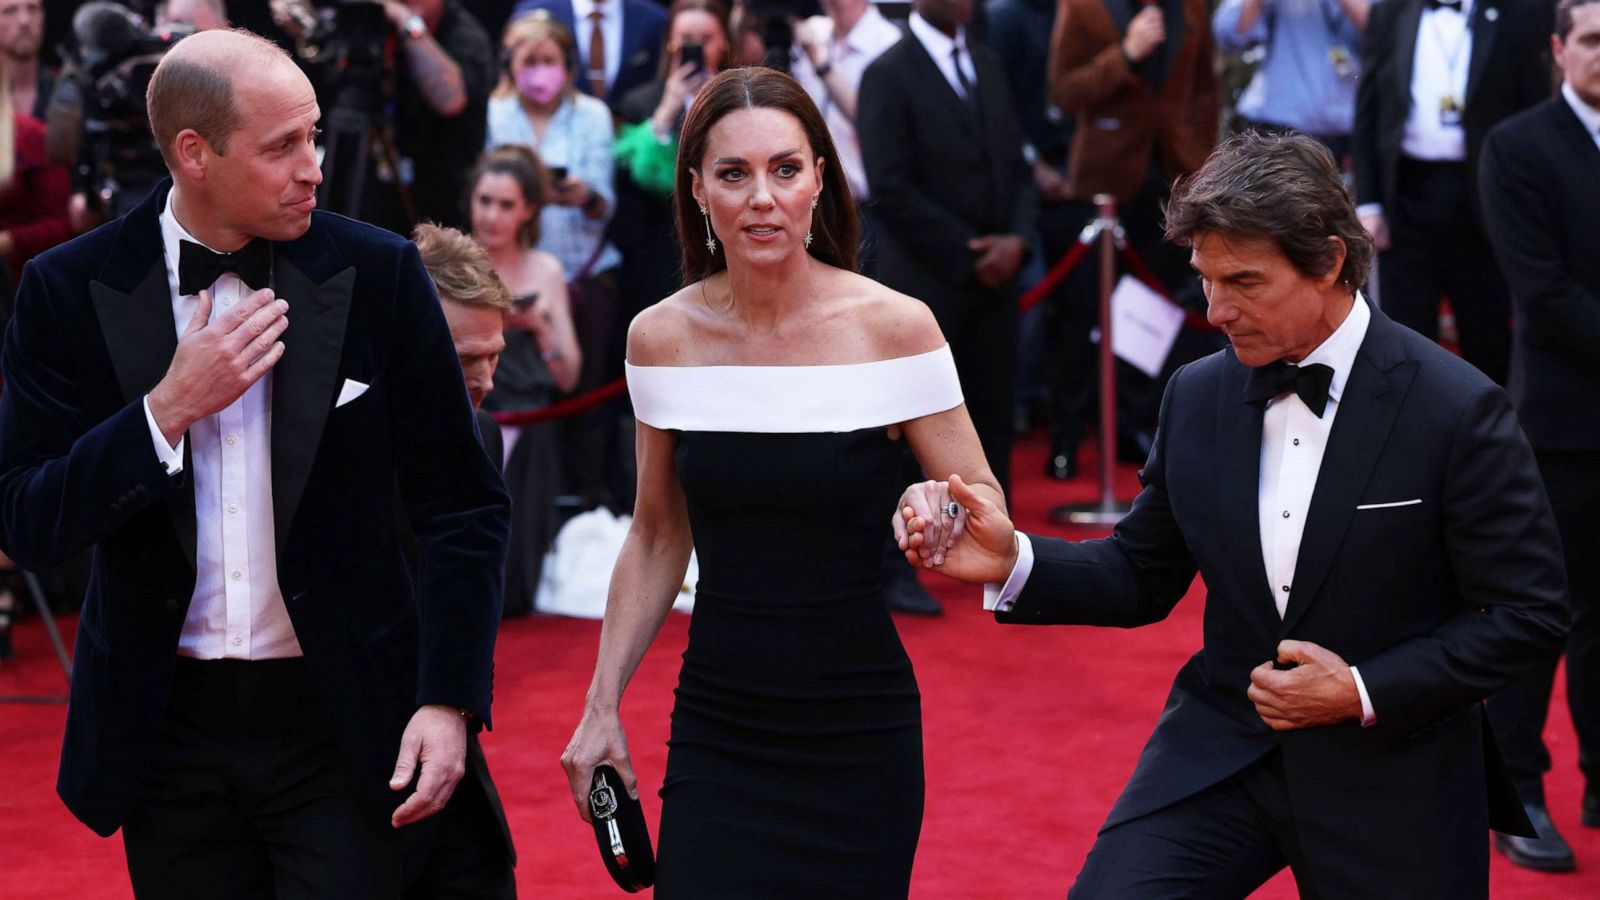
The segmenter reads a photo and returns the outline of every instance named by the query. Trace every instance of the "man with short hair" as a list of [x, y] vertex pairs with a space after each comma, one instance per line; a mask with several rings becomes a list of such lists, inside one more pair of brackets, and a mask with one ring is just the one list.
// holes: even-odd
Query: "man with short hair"
[[[1481, 699], [1551, 660], [1566, 634], [1565, 583], [1556, 528], [1531, 451], [1504, 393], [1477, 370], [1388, 319], [1359, 294], [1373, 253], [1329, 152], [1310, 136], [1246, 133], [1227, 141], [1193, 177], [1178, 185], [1166, 210], [1168, 236], [1187, 247], [1205, 286], [1210, 321], [1226, 333], [1233, 347], [1178, 369], [1165, 391], [1156, 441], [1140, 478], [1145, 487], [1109, 539], [1076, 543], [1016, 534], [1004, 513], [952, 476], [949, 492], [967, 511], [967, 532], [945, 557], [946, 575], [990, 585], [984, 601], [1002, 623], [1134, 627], [1163, 620], [1201, 574], [1206, 588], [1204, 647], [1179, 671], [1159, 722], [1069, 896], [1121, 900], [1179, 896], [1241, 898], [1288, 865], [1303, 897], [1485, 898], [1488, 894], [1487, 828], [1530, 831], [1482, 710]], [[906, 550], [915, 559], [926, 518], [912, 518]]]
[[[515, 850], [504, 808], [477, 735], [468, 732], [465, 775], [442, 813], [403, 830], [405, 900], [429, 900], [433, 898], [476, 898], [480, 900], [515, 900], [516, 890], [514, 874]], [[493, 377], [505, 343], [503, 333], [505, 317], [512, 308], [512, 295], [494, 269], [481, 244], [457, 230], [426, 223], [418, 226], [412, 238], [436, 288], [477, 419], [477, 426], [485, 451], [499, 470], [504, 454], [500, 428], [491, 414], [481, 409], [482, 400], [494, 389]], [[408, 555], [415, 556], [415, 540], [405, 540]]]
[[[1567, 703], [1578, 739], [1578, 762], [1587, 782], [1580, 811], [1583, 826], [1600, 827], [1600, 415], [1594, 401], [1600, 394], [1600, 256], [1595, 253], [1594, 214], [1600, 207], [1600, 0], [1564, 0], [1557, 6], [1552, 51], [1564, 77], [1559, 95], [1498, 125], [1484, 141], [1479, 177], [1485, 224], [1510, 289], [1515, 320], [1509, 391], [1536, 455], [1563, 540], [1574, 623], [1566, 648]], [[1553, 659], [1528, 678], [1492, 697], [1487, 705], [1512, 775], [1540, 833], [1538, 840], [1497, 834], [1494, 844], [1514, 862], [1529, 868], [1560, 871], [1577, 865], [1546, 807], [1542, 780], [1552, 761], [1542, 739], [1557, 665]]]
[[[317, 101], [309, 81], [279, 48], [246, 32], [208, 31], [181, 40], [157, 66], [146, 96], [152, 130], [172, 176], [129, 215], [36, 258], [25, 270], [0, 362], [0, 548], [30, 569], [91, 549], [95, 562], [80, 621], [58, 790], [71, 812], [104, 837], [122, 828], [133, 889], [139, 897], [398, 897], [401, 873], [399, 829], [443, 809], [463, 771], [468, 727], [487, 726], [509, 500], [478, 439], [445, 319], [415, 247], [401, 238], [341, 217], [315, 213]], [[398, 548], [403, 527], [416, 536], [422, 578], [414, 583]]]
[[10, 79], [15, 109], [43, 122], [54, 90], [54, 73], [40, 65], [39, 54], [44, 30], [44, 9], [42, 0], [0, 0], [0, 66], [4, 66]]

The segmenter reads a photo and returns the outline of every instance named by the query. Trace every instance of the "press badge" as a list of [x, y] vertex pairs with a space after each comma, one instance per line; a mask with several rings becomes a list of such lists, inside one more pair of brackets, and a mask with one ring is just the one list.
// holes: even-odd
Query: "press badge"
[[1359, 75], [1359, 70], [1355, 58], [1347, 48], [1338, 45], [1330, 47], [1328, 54], [1330, 63], [1335, 74], [1338, 78], [1345, 80], [1355, 80]]
[[1463, 111], [1463, 105], [1460, 100], [1451, 93], [1440, 98], [1439, 119], [1441, 126], [1448, 127], [1458, 127], [1462, 125]]

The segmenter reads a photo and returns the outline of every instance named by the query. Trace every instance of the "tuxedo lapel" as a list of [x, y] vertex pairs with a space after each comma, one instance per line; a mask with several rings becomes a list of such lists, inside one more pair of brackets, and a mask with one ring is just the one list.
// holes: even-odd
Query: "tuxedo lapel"
[[1488, 0], [1473, 8], [1471, 25], [1472, 43], [1466, 89], [1464, 99], [1469, 108], [1486, 71], [1491, 56], [1498, 31], [1497, 24], [1500, 14], [1495, 5], [1495, 0]]
[[1374, 309], [1369, 330], [1338, 403], [1339, 408], [1320, 467], [1298, 553], [1292, 590], [1280, 634], [1288, 635], [1317, 596], [1336, 557], [1367, 482], [1385, 446], [1406, 391], [1416, 371], [1415, 365], [1403, 365], [1404, 354], [1396, 339], [1396, 326]]
[[1546, 118], [1550, 123], [1549, 127], [1558, 143], [1564, 147], [1566, 159], [1562, 169], [1583, 172], [1589, 176], [1592, 190], [1600, 193], [1600, 148], [1564, 97], [1559, 94], [1549, 102], [1553, 107]]
[[[172, 298], [166, 268], [160, 257], [158, 243], [145, 276], [127, 294], [99, 280], [90, 283], [90, 293], [112, 366], [125, 401], [131, 403], [138, 401], [162, 379], [170, 366], [177, 347], [177, 337]], [[185, 476], [182, 490], [167, 493], [165, 502], [181, 547], [191, 567], [196, 566], [196, 517], [192, 478]]]
[[[915, 57], [924, 71], [912, 78], [911, 84], [922, 83], [941, 98], [941, 107], [952, 111], [951, 119], [958, 122], [976, 137], [981, 137], [980, 126], [975, 110], [977, 104], [970, 104], [958, 94], [921, 41], [913, 34], [908, 33], [905, 39], [912, 42]], [[981, 94], [982, 82], [973, 89]], [[974, 73], [978, 69], [974, 62]]]
[[1276, 607], [1266, 573], [1259, 526], [1258, 505], [1264, 406], [1246, 402], [1245, 386], [1250, 370], [1234, 358], [1229, 350], [1230, 364], [1219, 385], [1216, 445], [1218, 449], [1216, 486], [1218, 515], [1250, 614], [1268, 634], [1275, 633], [1278, 625]]
[[281, 551], [305, 488], [326, 419], [334, 402], [346, 326], [356, 272], [350, 266], [319, 282], [308, 276], [279, 246], [274, 249], [274, 290], [289, 306], [290, 326], [284, 336], [285, 352], [273, 371], [271, 444], [273, 508], [276, 545]]

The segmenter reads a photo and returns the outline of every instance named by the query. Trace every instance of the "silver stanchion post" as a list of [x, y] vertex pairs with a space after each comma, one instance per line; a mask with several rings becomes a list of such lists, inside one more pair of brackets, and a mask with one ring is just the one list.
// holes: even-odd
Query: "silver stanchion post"
[[[42, 586], [33, 573], [24, 570], [22, 574], [25, 586], [31, 595], [61, 668], [70, 686], [72, 663], [49, 606]], [[28, 694], [0, 695], [0, 703], [45, 704], [65, 704], [69, 700], [66, 693], [56, 694]]]
[[1112, 347], [1112, 295], [1116, 281], [1116, 234], [1118, 229], [1115, 201], [1111, 195], [1099, 194], [1094, 199], [1099, 211], [1097, 220], [1092, 227], [1097, 231], [1100, 245], [1099, 429], [1099, 470], [1100, 496], [1098, 502], [1087, 504], [1065, 504], [1052, 509], [1048, 517], [1057, 524], [1112, 525], [1119, 521], [1129, 507], [1118, 502], [1115, 495], [1115, 476], [1117, 429], [1115, 359]]

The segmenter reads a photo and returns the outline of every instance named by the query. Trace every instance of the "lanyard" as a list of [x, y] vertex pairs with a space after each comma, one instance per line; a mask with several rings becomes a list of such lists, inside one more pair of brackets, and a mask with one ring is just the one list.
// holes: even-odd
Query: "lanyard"
[[1459, 13], [1463, 18], [1462, 31], [1453, 48], [1447, 48], [1440, 33], [1439, 15], [1443, 10], [1433, 10], [1428, 23], [1432, 26], [1429, 30], [1434, 42], [1445, 57], [1450, 85], [1446, 93], [1453, 93], [1457, 70], [1464, 50], [1472, 33], [1472, 22], [1468, 10], [1464, 7]]

